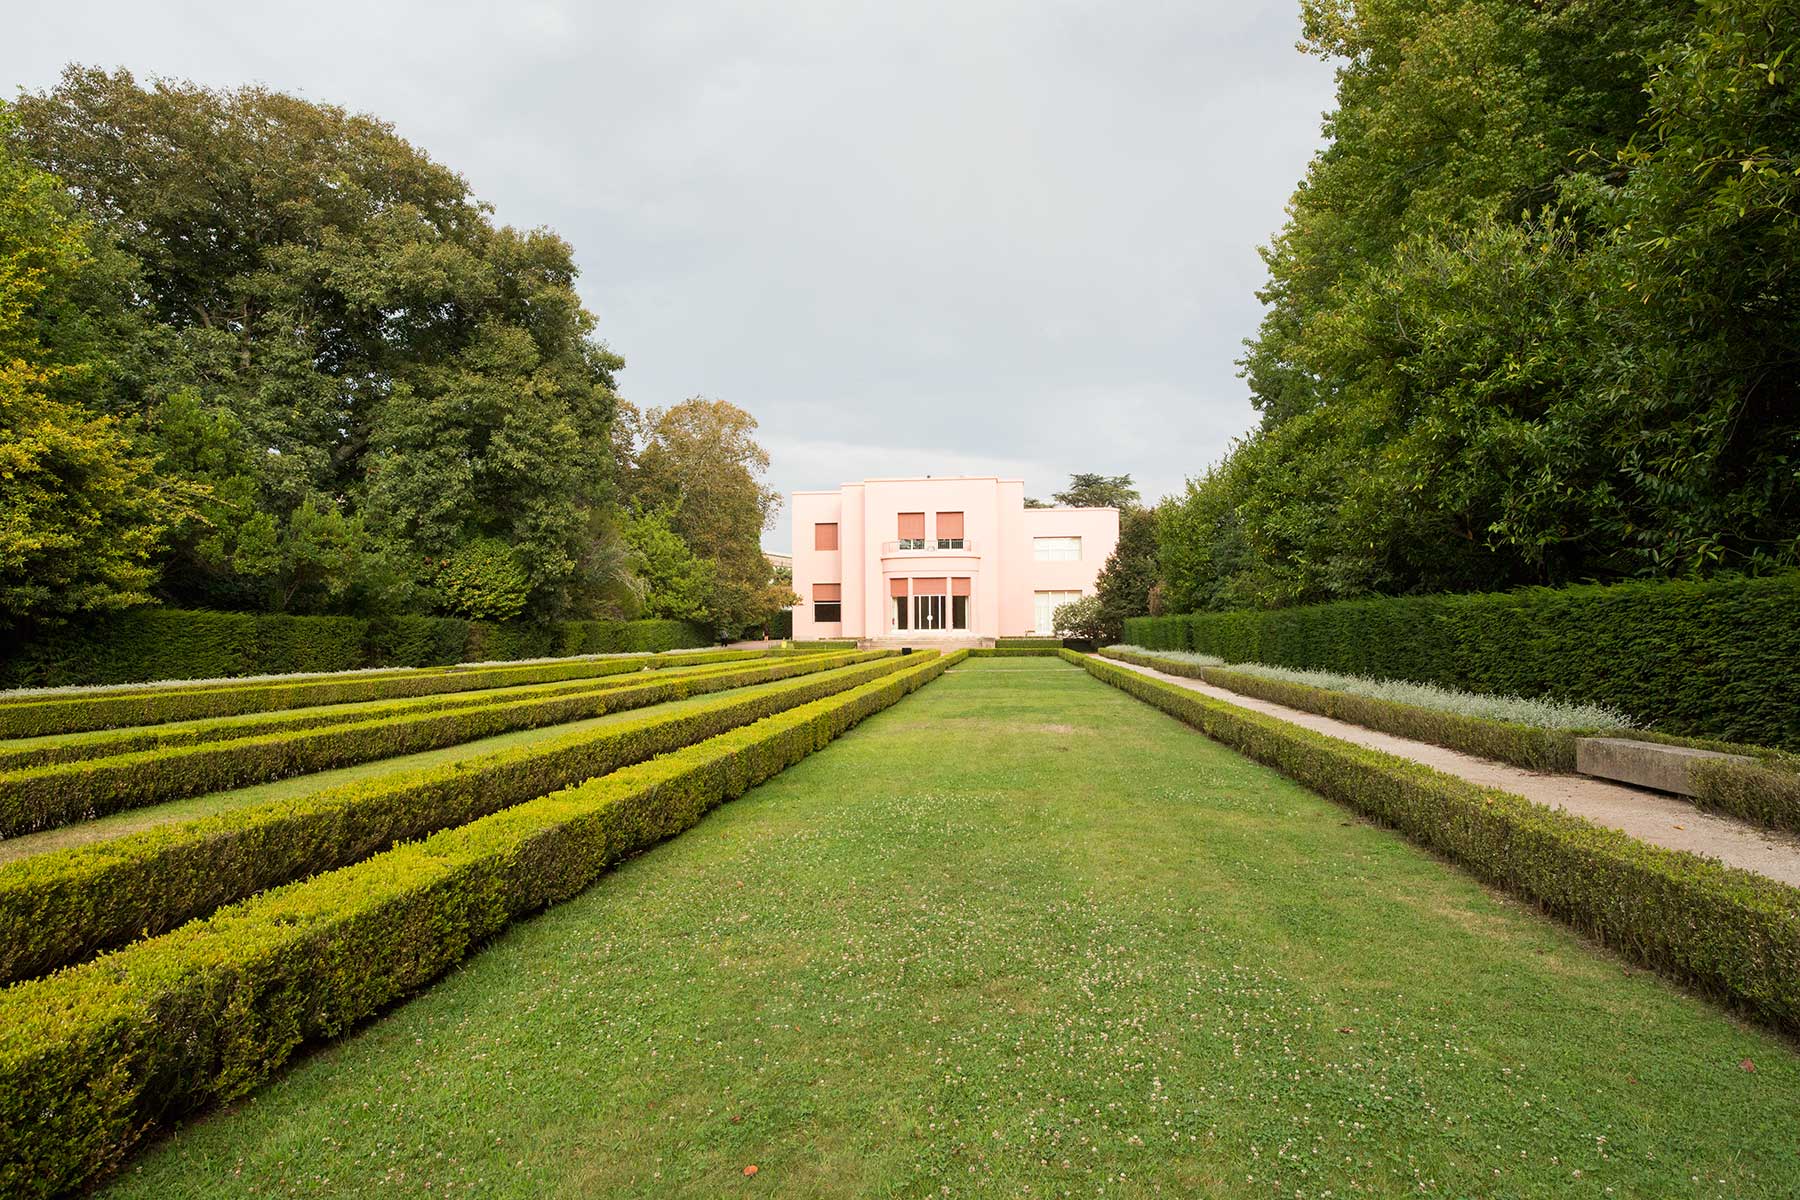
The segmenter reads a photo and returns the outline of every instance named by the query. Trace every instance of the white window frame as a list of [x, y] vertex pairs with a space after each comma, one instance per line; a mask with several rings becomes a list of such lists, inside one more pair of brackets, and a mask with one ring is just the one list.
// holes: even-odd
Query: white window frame
[[1034, 560], [1041, 562], [1064, 561], [1080, 561], [1082, 554], [1082, 538], [1078, 536], [1066, 537], [1065, 536], [1033, 537]]
[[1061, 590], [1039, 590], [1034, 593], [1034, 633], [1040, 636], [1054, 636], [1054, 613], [1057, 608], [1080, 599], [1084, 593], [1079, 591]]

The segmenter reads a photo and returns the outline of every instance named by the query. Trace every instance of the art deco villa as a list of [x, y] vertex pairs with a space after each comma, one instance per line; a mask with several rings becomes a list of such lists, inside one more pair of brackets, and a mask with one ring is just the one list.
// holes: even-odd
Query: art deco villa
[[1096, 579], [1118, 540], [1119, 514], [1115, 508], [1026, 507], [1023, 480], [992, 477], [871, 478], [828, 491], [804, 491], [793, 494], [793, 587], [803, 602], [794, 612], [794, 637], [803, 640], [842, 638], [864, 640], [972, 640], [1051, 633], [1054, 609], [1093, 591]]

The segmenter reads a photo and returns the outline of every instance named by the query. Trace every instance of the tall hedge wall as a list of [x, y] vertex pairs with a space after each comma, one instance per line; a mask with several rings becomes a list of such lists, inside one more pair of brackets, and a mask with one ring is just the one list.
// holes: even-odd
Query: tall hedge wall
[[710, 645], [712, 631], [696, 623], [670, 620], [561, 622], [552, 624], [493, 624], [450, 618], [410, 616], [369, 619], [142, 608], [63, 630], [5, 652], [0, 664], [0, 688], [125, 683], [164, 679], [200, 679], [276, 673], [331, 671], [384, 666], [420, 666], [599, 653], [650, 652]]
[[1523, 590], [1514, 593], [1381, 598], [1290, 609], [1133, 618], [1126, 622], [1125, 641], [1150, 648], [1192, 650], [1222, 658], [1426, 682], [1484, 693], [1542, 696], [1612, 705], [1664, 732], [1800, 750], [1800, 571], [1761, 578]]

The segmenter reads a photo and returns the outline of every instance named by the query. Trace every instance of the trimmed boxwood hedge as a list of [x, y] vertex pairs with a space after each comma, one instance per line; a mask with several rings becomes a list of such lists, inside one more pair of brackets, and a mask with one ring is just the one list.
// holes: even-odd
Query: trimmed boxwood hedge
[[1123, 640], [1146, 648], [1193, 650], [1225, 659], [1424, 682], [1465, 690], [1610, 705], [1663, 732], [1800, 750], [1800, 571], [1759, 578], [1522, 590], [1513, 593], [1369, 599], [1290, 609], [1131, 618]]
[[105, 758], [55, 764], [0, 773], [0, 836], [14, 836], [142, 806], [463, 743], [505, 732], [565, 723], [702, 694], [822, 670], [882, 652], [857, 655], [790, 656], [713, 674], [676, 673], [624, 688], [601, 683], [576, 693], [533, 700], [502, 699], [477, 707], [409, 715], [362, 715], [355, 721], [187, 746], [146, 750]]
[[1409, 761], [1303, 729], [1093, 657], [1063, 652], [1096, 677], [1174, 716], [1212, 738], [1328, 797], [1393, 827], [1472, 871], [1485, 882], [1512, 891], [1633, 959], [1718, 994], [1786, 1033], [1800, 1033], [1800, 890], [1698, 856], [1658, 847], [1504, 792], [1477, 786]]
[[116, 1166], [133, 1144], [158, 1124], [201, 1106], [242, 1096], [279, 1069], [304, 1045], [335, 1036], [435, 979], [515, 918], [577, 895], [616, 862], [694, 825], [716, 804], [734, 798], [939, 675], [958, 656], [909, 658], [907, 668], [851, 691], [779, 714], [683, 750], [535, 800], [232, 906], [208, 918], [86, 964], [0, 991], [0, 1194], [43, 1197], [69, 1191]]
[[1046, 649], [1054, 652], [1062, 648], [1062, 639], [1054, 637], [1020, 637], [995, 639], [995, 649]]
[[853, 688], [910, 665], [910, 660], [893, 656], [732, 692], [690, 711], [585, 730], [463, 761], [339, 787], [28, 858], [0, 869], [0, 983], [36, 975], [144, 936], [155, 935], [268, 887], [359, 861], [387, 846], [481, 817], [531, 798], [688, 745], [767, 716]]
[[1575, 734], [1518, 724], [1464, 716], [1383, 699], [1359, 696], [1289, 681], [1271, 679], [1245, 672], [1141, 654], [1117, 646], [1099, 650], [1100, 655], [1175, 675], [1196, 678], [1231, 691], [1370, 728], [1539, 771], [1572, 772], [1575, 767]]
[[[514, 685], [501, 690], [485, 688], [392, 700], [378, 700], [229, 716], [200, 721], [83, 732], [0, 743], [0, 773], [48, 764], [115, 756], [158, 747], [178, 747], [281, 731], [344, 723], [376, 716], [405, 716], [492, 704], [500, 700], [530, 700], [575, 692], [632, 686], [646, 682], [647, 669], [598, 677]], [[727, 662], [669, 663], [656, 678], [700, 676], [742, 669], [749, 660], [734, 658]]]
[[[1110, 647], [1099, 652], [1106, 657], [1208, 682], [1230, 691], [1533, 770], [1569, 773], [1575, 771], [1577, 732], [1540, 729], [1520, 724], [1458, 715], [1382, 699], [1354, 695], [1216, 666], [1208, 666]], [[1704, 759], [1693, 766], [1690, 778], [1696, 793], [1690, 798], [1698, 807], [1770, 827], [1800, 833], [1800, 759], [1767, 748], [1630, 730], [1608, 730], [1595, 733], [1713, 750], [1756, 758], [1752, 764]]]
[[484, 660], [666, 650], [713, 645], [712, 630], [698, 623], [668, 620], [490, 624], [451, 618], [412, 616], [363, 618], [241, 613], [145, 607], [101, 617], [39, 636], [0, 657], [0, 687], [54, 686], [281, 673], [333, 671], [380, 666], [425, 666]]
[[483, 666], [312, 676], [239, 683], [215, 682], [43, 696], [0, 697], [0, 738], [22, 738], [370, 700], [410, 697], [578, 678], [592, 678], [675, 665], [686, 666], [769, 657], [770, 651], [746, 650], [631, 656], [503, 666]]
[[1046, 646], [1033, 646], [999, 645], [992, 647], [973, 648], [968, 652], [971, 657], [1055, 657], [1060, 651], [1060, 643], [1052, 643]]
[[826, 639], [824, 640], [797, 640], [790, 643], [792, 649], [804, 651], [813, 651], [855, 648], [859, 645], [857, 639]]

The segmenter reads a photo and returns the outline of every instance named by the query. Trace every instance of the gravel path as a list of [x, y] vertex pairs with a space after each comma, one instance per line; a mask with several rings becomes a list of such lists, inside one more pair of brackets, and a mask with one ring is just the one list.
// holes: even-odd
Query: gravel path
[[1367, 728], [1233, 692], [1190, 677], [1178, 676], [1114, 659], [1110, 663], [1337, 738], [1413, 760], [1477, 784], [1502, 790], [1619, 830], [1648, 843], [1712, 857], [1730, 865], [1800, 887], [1800, 838], [1756, 828], [1726, 817], [1710, 814], [1679, 798], [1584, 776], [1534, 772], [1430, 744], [1374, 731]]

